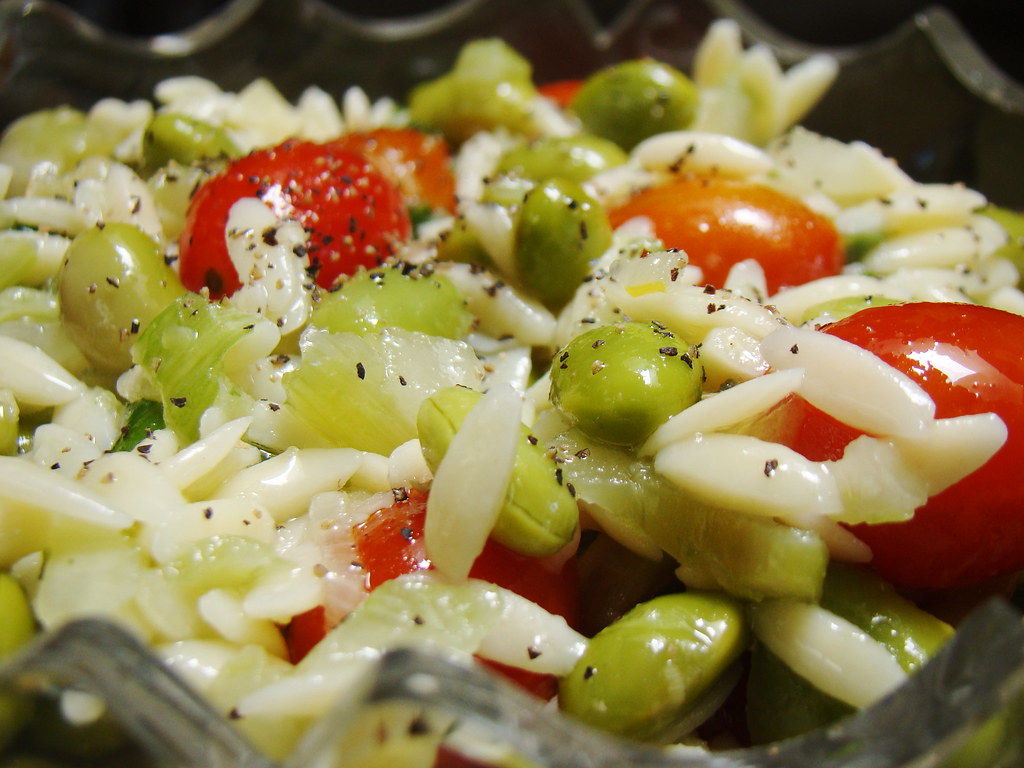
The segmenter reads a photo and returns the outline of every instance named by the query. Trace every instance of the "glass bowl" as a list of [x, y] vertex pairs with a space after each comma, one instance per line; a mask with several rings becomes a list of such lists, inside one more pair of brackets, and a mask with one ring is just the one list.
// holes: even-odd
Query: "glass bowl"
[[[31, 110], [62, 104], [85, 108], [104, 96], [149, 98], [156, 83], [172, 75], [193, 74], [209, 78], [225, 89], [238, 90], [257, 77], [269, 77], [286, 97], [294, 98], [309, 84], [338, 95], [355, 83], [374, 96], [404, 97], [413, 84], [447, 71], [462, 43], [483, 36], [500, 36], [532, 60], [538, 83], [581, 76], [608, 62], [647, 54], [687, 69], [708, 23], [721, 15], [737, 19], [749, 42], [766, 43], [784, 65], [825, 49], [790, 40], [734, 0], [637, 0], [606, 30], [579, 0], [557, 0], [525, 6], [520, 0], [463, 0], [411, 18], [374, 21], [356, 18], [321, 0], [233, 0], [214, 16], [184, 32], [140, 40], [108, 34], [62, 6], [42, 1], [0, 1], [0, 126]], [[453, 748], [500, 763], [565, 767], [622, 766], [677, 768], [905, 768], [936, 765], [1007, 766], [1024, 764], [1024, 625], [1017, 610], [996, 599], [971, 614], [945, 649], [902, 687], [876, 705], [830, 728], [769, 747], [708, 753], [685, 749], [658, 750], [628, 743], [572, 723], [484, 671], [414, 649], [388, 652], [336, 707], [312, 726], [284, 767], [373, 765], [384, 746], [368, 725], [381, 717], [410, 717], [423, 728], [458, 725]], [[936, 7], [915, 16], [883, 38], [855, 48], [829, 49], [841, 64], [837, 84], [803, 124], [843, 140], [862, 139], [881, 148], [921, 181], [964, 181], [1005, 206], [1024, 206], [1024, 89], [991, 65], [950, 13]], [[84, 619], [43, 637], [0, 669], [1, 684], [28, 691], [83, 690], [100, 697], [148, 762], [185, 768], [273, 766], [222, 717], [154, 658], [148, 650], [111, 623]]]

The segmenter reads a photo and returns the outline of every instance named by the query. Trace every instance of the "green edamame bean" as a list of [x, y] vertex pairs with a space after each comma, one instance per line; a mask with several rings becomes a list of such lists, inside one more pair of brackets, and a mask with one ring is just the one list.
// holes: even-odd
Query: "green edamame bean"
[[138, 335], [157, 314], [185, 291], [176, 274], [165, 261], [161, 250], [155, 241], [136, 227], [125, 223], [110, 223], [81, 232], [69, 246], [59, 274], [59, 291], [62, 320], [73, 340], [93, 365], [101, 372], [117, 374], [131, 366], [130, 350]]
[[[564, 484], [553, 460], [523, 426], [512, 476], [502, 509], [490, 536], [508, 548], [527, 555], [541, 557], [556, 553], [566, 545], [575, 533], [579, 513], [572, 491]], [[417, 418], [417, 427], [424, 458], [431, 469], [436, 471], [458, 427], [483, 395], [478, 392], [462, 387], [449, 387], [439, 391], [422, 403]]]
[[185, 166], [204, 159], [236, 157], [242, 153], [223, 129], [200, 119], [177, 113], [159, 113], [152, 118], [143, 137], [143, 158], [141, 170], [144, 176], [148, 176], [173, 160]]
[[596, 73], [586, 80], [571, 105], [587, 130], [596, 135], [611, 140], [628, 151], [644, 139], [659, 133], [686, 128], [695, 116], [698, 100], [698, 89], [683, 73], [671, 66], [649, 59], [638, 59], [617, 64]]
[[441, 131], [450, 142], [461, 143], [479, 131], [504, 127], [515, 133], [536, 134], [533, 112], [538, 93], [532, 82], [532, 69], [530, 63], [499, 38], [475, 40], [462, 47], [451, 72], [414, 88], [409, 98], [410, 117], [415, 124]]
[[[0, 573], [0, 661], [14, 653], [31, 640], [35, 632], [35, 622], [27, 597], [17, 581], [6, 573]], [[1, 754], [31, 718], [33, 710], [31, 699], [26, 696], [7, 692], [0, 692], [0, 752]]]
[[598, 173], [626, 162], [628, 156], [618, 145], [609, 140], [586, 134], [570, 137], [547, 137], [512, 149], [501, 158], [497, 170], [503, 173], [513, 173], [535, 179], [558, 177], [581, 183]]
[[855, 712], [853, 707], [824, 693], [790, 669], [783, 661], [761, 644], [755, 644], [751, 654], [746, 689], [746, 720], [749, 733], [753, 744], [765, 744], [800, 735], [825, 726]]
[[473, 317], [466, 307], [466, 299], [448, 278], [428, 270], [416, 270], [409, 265], [398, 263], [370, 270], [361, 270], [339, 284], [337, 289], [325, 295], [315, 307], [311, 319], [312, 325], [335, 332], [368, 333], [394, 327], [426, 334], [464, 340], [472, 327]]
[[612, 230], [603, 209], [577, 183], [561, 179], [549, 179], [530, 190], [523, 201], [515, 233], [514, 256], [518, 276], [525, 289], [551, 309], [558, 310], [573, 297], [577, 288], [589, 272], [591, 261], [601, 255], [611, 244]]
[[570, 420], [591, 437], [615, 444], [638, 445], [670, 416], [683, 410], [700, 399], [704, 374], [697, 350], [659, 324], [630, 322], [596, 327], [576, 337], [555, 356], [551, 371], [551, 400]]
[[747, 648], [749, 634], [741, 603], [721, 594], [690, 592], [660, 596], [638, 606], [594, 636], [572, 671], [559, 684], [559, 708], [591, 725], [632, 738], [655, 741], [680, 735], [672, 732], [674, 726]]

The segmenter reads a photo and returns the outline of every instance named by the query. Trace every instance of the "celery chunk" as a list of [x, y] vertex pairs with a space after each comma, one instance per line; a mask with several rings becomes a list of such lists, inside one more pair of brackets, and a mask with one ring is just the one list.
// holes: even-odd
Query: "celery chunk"
[[223, 305], [212, 303], [197, 294], [187, 294], [175, 301], [153, 319], [140, 336], [132, 351], [133, 361], [141, 367], [160, 393], [165, 424], [180, 437], [190, 440], [198, 439], [200, 418], [207, 409], [218, 406], [229, 419], [249, 414], [254, 400], [233, 378], [250, 362], [269, 353], [276, 345], [279, 335], [271, 321]]
[[482, 367], [473, 350], [464, 342], [393, 328], [371, 334], [337, 333], [316, 329], [306, 330], [299, 342], [303, 360], [298, 368], [283, 377], [288, 400], [284, 408], [322, 437], [327, 445], [354, 448], [387, 455], [399, 445], [415, 437], [417, 413], [422, 402], [443, 387], [461, 384], [476, 389], [482, 379]]

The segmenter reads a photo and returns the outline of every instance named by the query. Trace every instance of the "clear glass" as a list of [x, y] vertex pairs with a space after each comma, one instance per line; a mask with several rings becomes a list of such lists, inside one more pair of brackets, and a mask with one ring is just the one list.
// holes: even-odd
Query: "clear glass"
[[[156, 83], [172, 75], [197, 74], [233, 90], [265, 75], [290, 99], [312, 83], [336, 95], [356, 83], [373, 95], [403, 96], [412, 85], [447, 70], [462, 43], [479, 36], [500, 35], [532, 60], [538, 82], [581, 76], [608, 62], [647, 53], [686, 69], [708, 22], [724, 14], [738, 19], [749, 40], [770, 45], [783, 63], [792, 63], [815, 51], [776, 33], [734, 0], [637, 0], [611, 29], [600, 29], [581, 1], [563, 0], [525, 4], [519, 0], [462, 0], [437, 11], [401, 21], [361, 22], [318, 0], [234, 0], [220, 14], [181, 34], [138, 40], [108, 36], [62, 7], [42, 2], [3, 0], [0, 4], [0, 126], [33, 109], [65, 103], [85, 108], [104, 96], [149, 98]], [[602, 766], [742, 768], [905, 768], [938, 765], [967, 742], [957, 766], [1024, 765], [1024, 626], [1017, 611], [995, 601], [971, 615], [948, 648], [891, 697], [834, 727], [771, 747], [713, 754], [648, 749], [590, 731], [554, 713], [485, 672], [412, 650], [389, 652], [360, 686], [315, 724], [283, 768], [365, 765], [384, 747], [365, 724], [396, 711], [416, 713], [428, 729], [439, 722], [452, 731], [454, 750], [513, 754], [542, 766]], [[843, 66], [836, 87], [804, 123], [841, 139], [862, 139], [882, 148], [922, 181], [964, 181], [1003, 205], [1024, 207], [1024, 89], [992, 67], [948, 13], [935, 9], [919, 15], [883, 39], [855, 49], [833, 50]], [[163, 766], [243, 768], [273, 765], [131, 637], [103, 621], [84, 621], [61, 628], [0, 669], [0, 684], [41, 693], [71, 687], [99, 695], [148, 759]]]

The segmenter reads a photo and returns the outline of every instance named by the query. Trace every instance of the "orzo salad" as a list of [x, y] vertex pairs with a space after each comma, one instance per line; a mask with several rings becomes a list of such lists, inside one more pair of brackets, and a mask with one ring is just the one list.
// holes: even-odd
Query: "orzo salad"
[[[764, 48], [743, 49], [735, 24], [712, 25], [688, 75], [649, 58], [619, 63], [581, 81], [535, 84], [528, 61], [496, 38], [467, 44], [450, 72], [397, 99], [372, 102], [355, 86], [337, 99], [312, 85], [293, 105], [264, 80], [233, 94], [194, 76], [162, 81], [151, 102], [104, 99], [85, 113], [65, 107], [28, 115], [7, 128], [0, 149], [0, 655], [79, 616], [105, 616], [137, 635], [269, 756], [279, 759], [385, 650], [414, 644], [487, 666], [575, 720], [642, 743], [706, 750], [772, 742], [829, 724], [877, 700], [919, 669], [954, 632], [968, 595], [1012, 594], [1024, 562], [1024, 365], [1023, 220], [963, 185], [918, 184], [872, 146], [825, 138], [798, 125], [835, 76], [835, 62], [817, 56], [785, 71]], [[0, 750], [43, 749], [31, 704], [0, 698]], [[61, 716], [83, 733], [104, 725], [98, 702], [66, 696]], [[426, 731], [405, 744], [409, 765], [433, 765], [445, 733]], [[54, 759], [76, 760], [73, 735]]]

